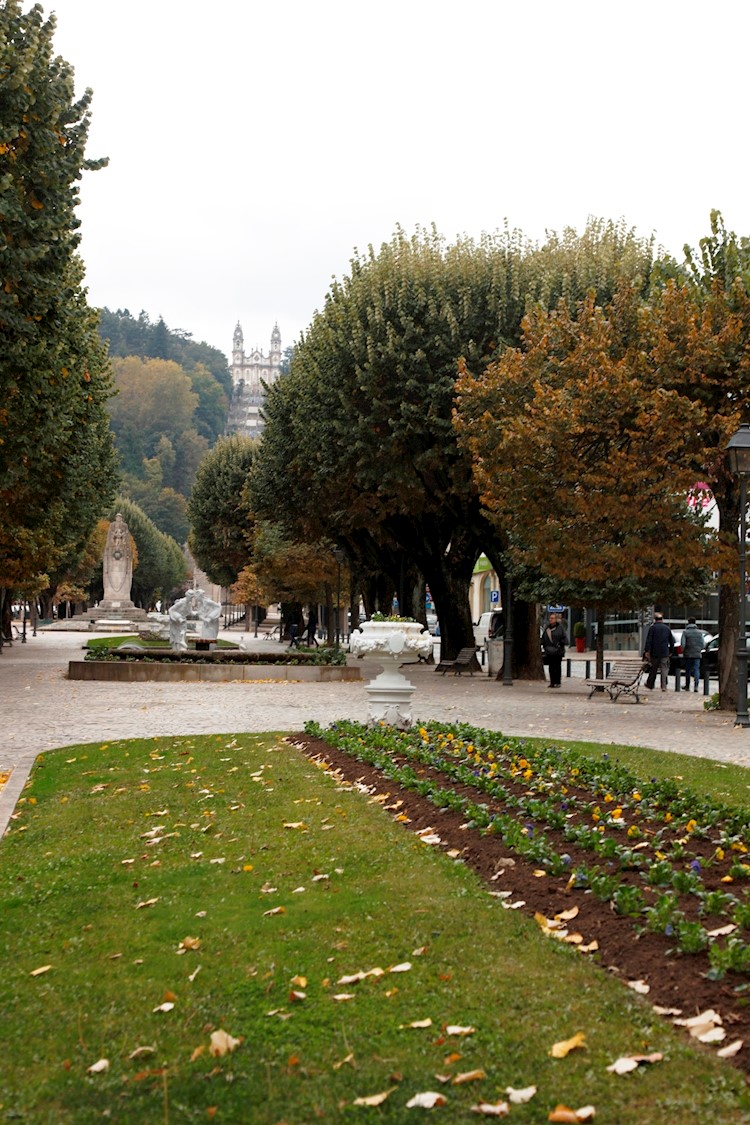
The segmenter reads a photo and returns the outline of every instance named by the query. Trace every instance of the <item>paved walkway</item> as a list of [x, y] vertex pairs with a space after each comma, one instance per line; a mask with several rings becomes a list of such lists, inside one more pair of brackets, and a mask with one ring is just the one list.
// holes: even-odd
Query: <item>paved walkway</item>
[[[0, 706], [3, 719], [0, 771], [11, 769], [10, 778], [0, 793], [0, 836], [4, 831], [37, 754], [60, 746], [125, 738], [188, 734], [301, 729], [306, 720], [316, 720], [325, 725], [337, 718], [366, 719], [365, 683], [119, 684], [71, 681], [66, 678], [68, 660], [83, 658], [82, 647], [93, 634], [41, 631], [24, 645], [18, 642], [0, 654]], [[564, 680], [560, 691], [549, 691], [545, 683], [517, 682], [509, 688], [484, 675], [438, 676], [431, 665], [411, 665], [407, 673], [416, 687], [413, 703], [414, 718], [469, 722], [515, 735], [544, 736], [653, 747], [750, 766], [750, 730], [734, 727], [732, 714], [703, 711], [703, 695], [675, 691], [646, 693], [645, 706], [627, 702], [612, 704], [606, 695], [597, 694], [589, 701], [581, 664], [573, 666], [579, 674]], [[280, 644], [248, 636], [248, 647], [277, 651]], [[366, 663], [362, 671], [368, 680], [379, 666]], [[226, 634], [237, 641], [238, 632]]]

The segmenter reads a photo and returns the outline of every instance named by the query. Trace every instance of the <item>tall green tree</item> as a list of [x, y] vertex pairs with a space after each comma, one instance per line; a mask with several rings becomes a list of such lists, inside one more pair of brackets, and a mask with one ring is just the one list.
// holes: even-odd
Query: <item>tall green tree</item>
[[220, 441], [205, 457], [198, 469], [188, 505], [188, 516], [191, 527], [188, 542], [193, 557], [212, 582], [228, 588], [235, 582], [239, 574], [251, 561], [251, 546], [254, 520], [247, 487], [257, 449], [257, 441], [242, 436], [234, 435]]
[[100, 168], [105, 161], [91, 161], [84, 156], [90, 120], [91, 90], [75, 99], [72, 68], [53, 51], [54, 17], [46, 21], [38, 4], [25, 14], [17, 0], [7, 0], [0, 8], [0, 245], [2, 268], [0, 305], [0, 587], [15, 586], [75, 563], [115, 489], [116, 469], [105, 407], [112, 390], [105, 352], [98, 337], [96, 315], [86, 303], [82, 269], [76, 250], [80, 238], [75, 210], [82, 171]]

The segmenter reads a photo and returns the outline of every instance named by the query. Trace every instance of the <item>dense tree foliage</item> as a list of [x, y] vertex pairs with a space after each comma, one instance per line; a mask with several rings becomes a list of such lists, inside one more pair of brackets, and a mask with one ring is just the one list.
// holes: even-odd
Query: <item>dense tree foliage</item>
[[81, 173], [105, 163], [85, 159], [84, 152], [89, 127], [91, 91], [75, 100], [72, 68], [53, 52], [54, 19], [45, 21], [39, 5], [24, 14], [17, 0], [7, 0], [0, 9], [0, 219], [2, 266], [0, 293], [0, 515], [0, 587], [39, 588], [43, 574], [74, 566], [115, 487], [115, 464], [105, 407], [112, 390], [104, 349], [98, 337], [96, 314], [87, 306], [76, 249], [79, 241], [75, 211]]
[[[143, 310], [136, 319], [127, 309], [112, 311], [105, 307], [100, 312], [100, 331], [103, 339], [108, 343], [110, 355], [119, 357], [132, 356], [173, 360], [189, 373], [198, 365], [208, 370], [228, 398], [231, 394], [231, 376], [224, 353], [211, 345], [193, 340], [191, 333], [181, 330], [170, 330], [161, 317], [155, 324]], [[218, 430], [212, 437], [217, 438], [222, 430]]]
[[[459, 356], [476, 372], [520, 340], [520, 323], [528, 304], [540, 298], [578, 300], [591, 282], [609, 294], [622, 276], [638, 276], [640, 286], [648, 285], [652, 248], [619, 225], [592, 222], [580, 240], [568, 231], [537, 249], [509, 230], [476, 243], [465, 238], [449, 246], [434, 232], [421, 232], [410, 240], [400, 231], [388, 245], [352, 261], [351, 276], [333, 284], [323, 309], [295, 349], [289, 375], [272, 389], [266, 409], [267, 429], [250, 490], [259, 516], [283, 520], [301, 536], [328, 537], [345, 545], [354, 564], [371, 573], [380, 570], [395, 579], [401, 605], [411, 607], [412, 595], [402, 581], [414, 566], [429, 585], [440, 620], [444, 651], [450, 655], [473, 640], [466, 593], [478, 553], [485, 551], [502, 576], [506, 538], [489, 519], [472, 476], [470, 454], [458, 445], [451, 421]], [[535, 614], [521, 602], [516, 618], [516, 650], [520, 668], [533, 674], [540, 669]]]
[[[692, 600], [702, 588], [718, 559], [715, 542], [688, 501], [696, 483], [695, 471], [685, 454], [686, 436], [696, 432], [701, 414], [698, 404], [662, 386], [659, 361], [646, 350], [640, 324], [641, 297], [636, 287], [622, 282], [612, 301], [601, 309], [591, 296], [580, 302], [574, 317], [562, 298], [553, 313], [539, 307], [524, 320], [523, 349], [509, 349], [477, 378], [466, 372], [459, 381], [456, 425], [462, 440], [473, 456], [475, 476], [485, 504], [508, 539], [509, 553], [528, 594], [598, 609], [602, 625], [604, 611], [667, 600]], [[603, 658], [604, 632], [599, 628], [599, 664]]]
[[254, 521], [247, 490], [247, 483], [257, 451], [257, 443], [252, 439], [235, 435], [221, 440], [206, 456], [198, 469], [188, 505], [190, 525], [189, 547], [196, 561], [213, 583], [229, 587], [236, 581], [239, 574], [251, 561], [251, 546]]

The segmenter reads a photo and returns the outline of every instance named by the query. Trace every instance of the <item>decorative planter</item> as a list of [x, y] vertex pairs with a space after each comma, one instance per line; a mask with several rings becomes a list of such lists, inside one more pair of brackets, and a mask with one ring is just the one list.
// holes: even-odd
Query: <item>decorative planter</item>
[[420, 658], [427, 659], [432, 653], [433, 643], [431, 635], [417, 622], [370, 621], [362, 624], [359, 632], [354, 632], [350, 639], [350, 651], [358, 657], [373, 656], [384, 664], [384, 670], [366, 686], [368, 698], [368, 722], [373, 723], [383, 722], [403, 729], [412, 724], [411, 699], [415, 689], [408, 679], [398, 670], [404, 664], [417, 662]]
[[585, 647], [586, 641], [585, 637], [577, 637], [576, 635], [575, 640], [576, 650], [579, 654], [585, 652]]

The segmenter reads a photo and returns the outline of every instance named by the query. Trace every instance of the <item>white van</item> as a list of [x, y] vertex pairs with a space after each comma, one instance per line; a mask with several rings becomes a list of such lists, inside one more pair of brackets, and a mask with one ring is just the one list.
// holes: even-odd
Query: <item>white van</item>
[[482, 648], [486, 645], [491, 628], [498, 623], [492, 619], [502, 618], [502, 613], [500, 610], [496, 609], [482, 613], [478, 622], [474, 623], [473, 628], [475, 644], [478, 648]]

